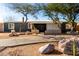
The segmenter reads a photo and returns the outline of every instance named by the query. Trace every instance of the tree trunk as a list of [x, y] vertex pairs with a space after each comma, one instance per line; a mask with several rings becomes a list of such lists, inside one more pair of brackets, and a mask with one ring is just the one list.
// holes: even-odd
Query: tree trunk
[[75, 26], [74, 28], [75, 24], [73, 19], [72, 24], [73, 30], [74, 32], [74, 30]]
[[26, 13], [26, 21], [25, 22], [27, 23], [28, 18]]
[[71, 22], [72, 26], [71, 31], [74, 31], [74, 26], [75, 24], [72, 14], [73, 13], [69, 14], [69, 22]]
[[21, 24], [20, 22], [20, 27], [19, 32], [21, 32]]
[[[28, 16], [26, 12], [25, 18], [26, 16], [25, 25], [28, 25], [27, 20], [28, 20]], [[28, 26], [26, 26], [27, 30], [28, 32]]]
[[73, 49], [72, 53], [73, 51], [73, 56], [76, 56], [76, 42], [77, 41], [73, 40], [72, 51]]

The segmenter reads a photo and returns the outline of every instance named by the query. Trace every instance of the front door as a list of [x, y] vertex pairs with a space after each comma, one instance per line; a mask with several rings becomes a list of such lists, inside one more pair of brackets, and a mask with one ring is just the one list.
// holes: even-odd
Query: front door
[[34, 24], [35, 28], [39, 30], [39, 32], [45, 32], [46, 28], [46, 24]]

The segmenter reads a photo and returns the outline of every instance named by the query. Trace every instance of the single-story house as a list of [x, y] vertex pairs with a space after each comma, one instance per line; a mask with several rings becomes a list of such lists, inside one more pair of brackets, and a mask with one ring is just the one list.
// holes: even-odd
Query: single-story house
[[61, 32], [61, 29], [60, 29], [58, 24], [53, 24], [53, 22], [51, 21], [27, 21], [27, 23], [21, 22], [8, 22], [0, 23], [0, 32], [10, 32], [12, 30], [10, 29], [15, 29], [16, 32], [23, 31], [21, 32], [26, 32], [27, 30], [32, 31], [30, 30], [34, 29], [34, 27], [40, 31], [38, 32], [51, 32], [53, 29], [53, 31], [56, 30], [60, 30]]
[[46, 34], [58, 34], [67, 32], [67, 30], [70, 30], [71, 26], [67, 24], [62, 22], [60, 24], [56, 24], [52, 22], [54, 21], [50, 20], [45, 21], [47, 20], [36, 20], [34, 21], [27, 21], [27, 23], [21, 22], [4, 22], [0, 23], [0, 32], [11, 32], [11, 29], [15, 29], [16, 32], [23, 32], [30, 31], [34, 29], [40, 30], [38, 31], [40, 32], [44, 32]]

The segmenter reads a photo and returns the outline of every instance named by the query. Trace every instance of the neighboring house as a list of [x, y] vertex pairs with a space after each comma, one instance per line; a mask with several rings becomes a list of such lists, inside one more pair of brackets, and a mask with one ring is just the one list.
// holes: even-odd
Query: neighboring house
[[79, 23], [77, 23], [76, 27], [76, 31], [78, 31], [79, 33]]
[[[62, 33], [67, 33], [65, 32], [71, 31], [72, 25], [71, 23], [66, 22], [62, 22], [61, 25], [61, 29]], [[75, 23], [74, 30], [75, 32], [78, 28], [77, 27], [76, 29], [77, 23]]]
[[16, 30], [14, 31], [17, 32], [26, 32], [28, 29], [28, 25], [26, 23], [18, 22], [5, 22], [4, 25], [4, 32], [11, 32], [12, 29]]
[[4, 23], [0, 23], [0, 32], [4, 32]]
[[4, 32], [4, 23], [2, 19], [0, 17], [0, 32]]

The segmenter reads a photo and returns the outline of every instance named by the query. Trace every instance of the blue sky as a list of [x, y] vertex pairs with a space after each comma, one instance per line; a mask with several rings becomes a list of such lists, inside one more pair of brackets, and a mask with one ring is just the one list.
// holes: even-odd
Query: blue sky
[[[12, 21], [21, 21], [23, 16], [21, 13], [16, 13], [16, 12], [11, 10], [11, 9], [6, 6], [6, 4], [0, 4], [0, 20], [1, 18], [0, 22], [2, 19], [4, 22], [9, 21], [9, 17], [11, 17], [15, 20]], [[48, 20], [48, 17], [44, 17], [42, 13], [42, 12], [38, 15], [38, 19], [36, 19], [32, 16], [30, 15], [28, 16], [29, 20]]]
[[[11, 10], [11, 9], [6, 6], [6, 4], [0, 3], [0, 22], [4, 21], [2, 22], [13, 21], [22, 21], [22, 17], [25, 17], [20, 13], [16, 13], [16, 12]], [[48, 17], [44, 16], [43, 13], [44, 12], [39, 12], [41, 13], [37, 14], [38, 18], [39, 19], [37, 19], [30, 15], [28, 17], [29, 20], [48, 20]], [[9, 17], [12, 17], [13, 19], [14, 20], [10, 20]], [[59, 15], [59, 16], [61, 19], [63, 15]], [[61, 21], [64, 21], [62, 18]]]
[[6, 6], [5, 4], [0, 4], [0, 19], [2, 19], [4, 21], [8, 21], [8, 18], [11, 17], [16, 18], [13, 20], [16, 20], [17, 18], [17, 20], [23, 16], [24, 15], [20, 14], [14, 12], [7, 7]]

